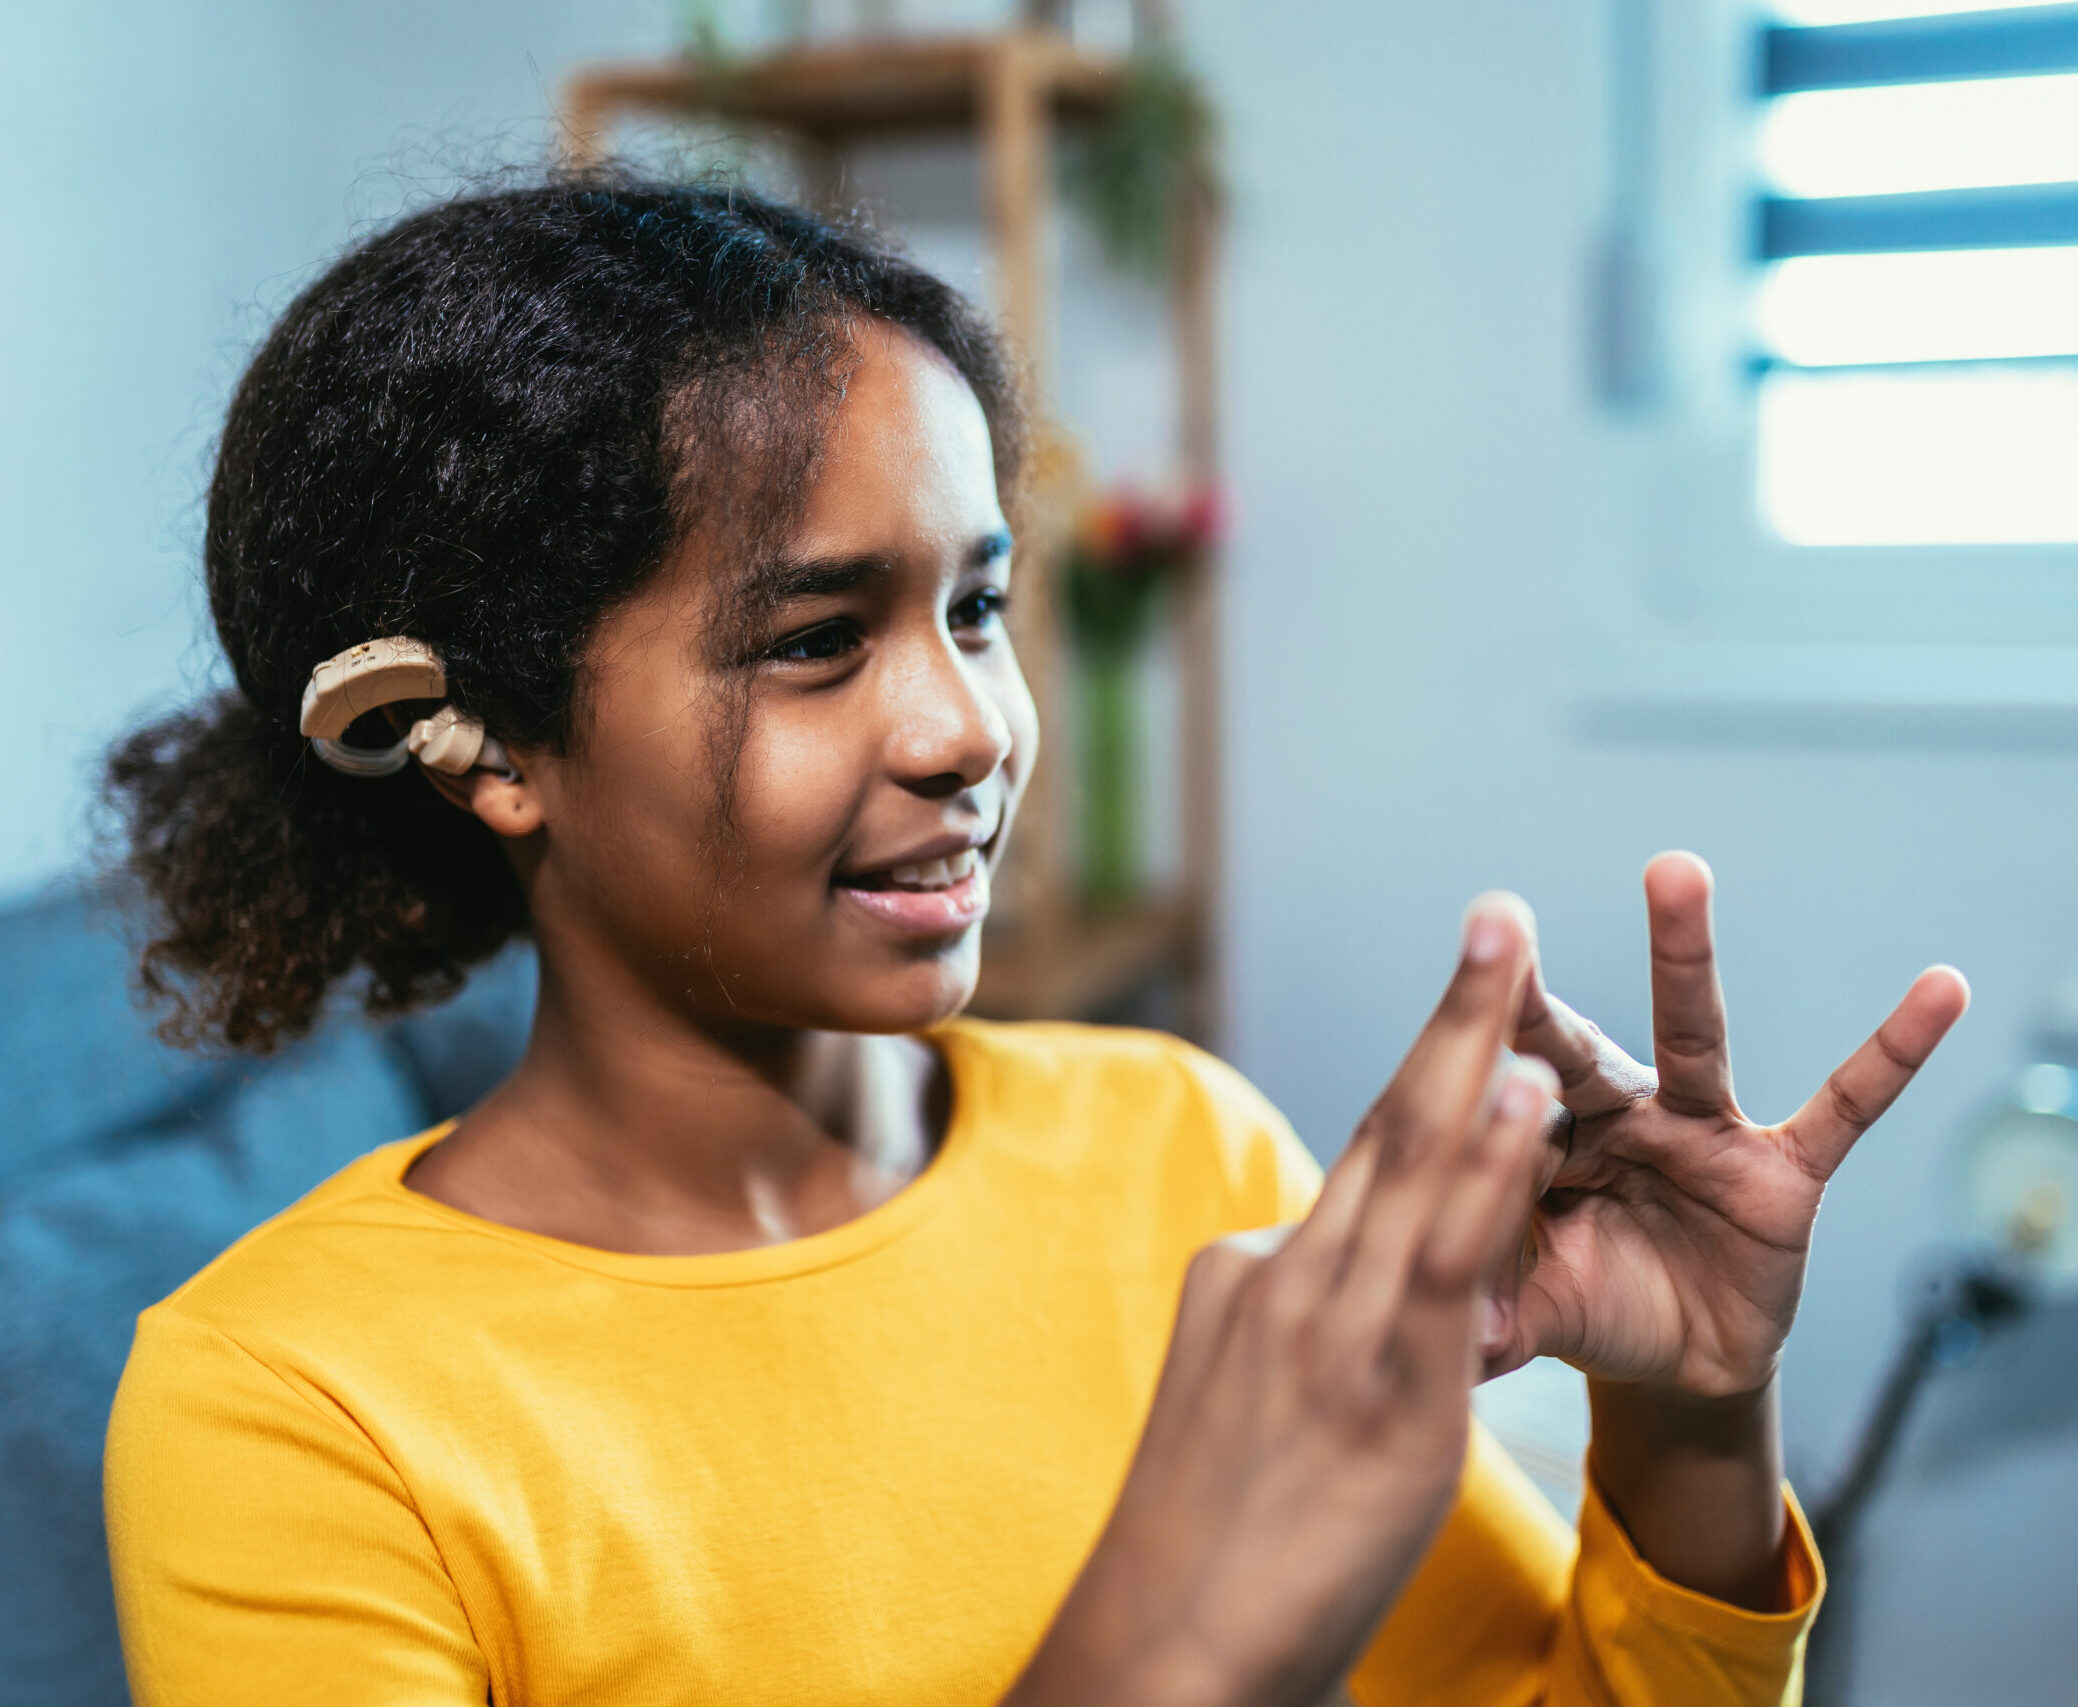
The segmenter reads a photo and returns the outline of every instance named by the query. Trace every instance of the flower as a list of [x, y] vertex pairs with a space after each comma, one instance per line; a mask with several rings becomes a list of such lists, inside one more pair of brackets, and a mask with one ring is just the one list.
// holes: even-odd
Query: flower
[[1224, 529], [1225, 507], [1221, 491], [1206, 482], [1160, 492], [1148, 492], [1132, 486], [1121, 486], [1100, 497], [1085, 511], [1075, 531], [1073, 552], [1093, 570], [1107, 573], [1148, 574], [1176, 567], [1217, 543]]
[[1097, 499], [1083, 512], [1073, 534], [1065, 566], [1064, 589], [1070, 626], [1076, 641], [1088, 650], [1126, 650], [1139, 643], [1151, 622], [1157, 594], [1168, 577], [1185, 569], [1217, 543], [1225, 526], [1226, 509], [1222, 493], [1207, 482], [1156, 492], [1121, 485]]

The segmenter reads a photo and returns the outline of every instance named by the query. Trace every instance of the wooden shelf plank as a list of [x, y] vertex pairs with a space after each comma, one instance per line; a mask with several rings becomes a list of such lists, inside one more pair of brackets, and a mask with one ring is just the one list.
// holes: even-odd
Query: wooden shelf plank
[[1080, 52], [1055, 34], [1034, 31], [1011, 34], [901, 38], [796, 45], [756, 58], [715, 66], [694, 60], [588, 68], [568, 85], [567, 107], [571, 128], [584, 136], [617, 113], [704, 114], [793, 130], [834, 142], [862, 135], [973, 129], [982, 115], [987, 80], [1006, 50], [1022, 56], [1056, 116], [1069, 119], [1094, 115], [1107, 107], [1119, 84], [1122, 61]]
[[1164, 972], [1188, 973], [1201, 940], [1199, 909], [1186, 901], [1149, 902], [1134, 908], [1080, 916], [1054, 931], [1025, 930], [1000, 940], [985, 937], [979, 987], [970, 1008], [986, 1018], [1019, 1019], [1085, 1014], [1100, 1011]]

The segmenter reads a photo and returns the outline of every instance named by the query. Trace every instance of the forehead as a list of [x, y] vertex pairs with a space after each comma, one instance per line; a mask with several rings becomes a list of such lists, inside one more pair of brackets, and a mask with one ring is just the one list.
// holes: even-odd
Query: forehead
[[[988, 422], [970, 386], [939, 351], [885, 321], [867, 321], [852, 331], [854, 362], [841, 400], [829, 420], [812, 484], [797, 520], [779, 545], [774, 565], [805, 560], [965, 563], [975, 542], [1003, 531]], [[712, 656], [733, 660], [770, 614], [771, 587], [728, 545], [725, 522], [696, 529], [680, 541], [663, 572], [609, 612], [592, 635], [584, 663], [584, 699], [595, 703], [618, 680], [656, 666], [674, 683], [690, 636]]]
[[837, 543], [830, 535], [864, 530], [885, 535], [943, 532], [965, 536], [1002, 525], [988, 421], [970, 385], [941, 353], [903, 329], [875, 319], [858, 326], [853, 335], [856, 362], [831, 421], [802, 516], [797, 545], [811, 547]]

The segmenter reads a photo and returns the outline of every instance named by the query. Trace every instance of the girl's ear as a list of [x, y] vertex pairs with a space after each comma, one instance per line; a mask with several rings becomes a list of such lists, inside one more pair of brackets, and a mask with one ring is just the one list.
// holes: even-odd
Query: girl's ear
[[510, 838], [524, 837], [541, 828], [545, 819], [538, 790], [530, 784], [515, 759], [510, 773], [503, 773], [477, 768], [456, 777], [419, 765], [420, 774], [450, 803], [482, 820], [497, 834]]
[[[525, 837], [541, 827], [545, 819], [538, 790], [528, 783], [526, 773], [508, 748], [509, 775], [479, 767], [457, 776], [421, 764], [414, 767], [449, 803], [480, 818], [499, 835], [514, 838]], [[385, 716], [401, 737], [410, 726], [412, 716], [404, 706], [392, 705], [382, 708]]]

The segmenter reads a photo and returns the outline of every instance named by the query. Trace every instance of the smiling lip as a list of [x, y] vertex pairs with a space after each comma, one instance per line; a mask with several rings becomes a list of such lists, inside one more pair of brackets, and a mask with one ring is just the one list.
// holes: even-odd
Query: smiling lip
[[834, 886], [840, 895], [872, 917], [903, 934], [926, 937], [951, 935], [968, 929], [985, 918], [990, 902], [989, 872], [983, 852], [967, 843], [947, 855], [901, 863], [879, 871], [838, 879]]

